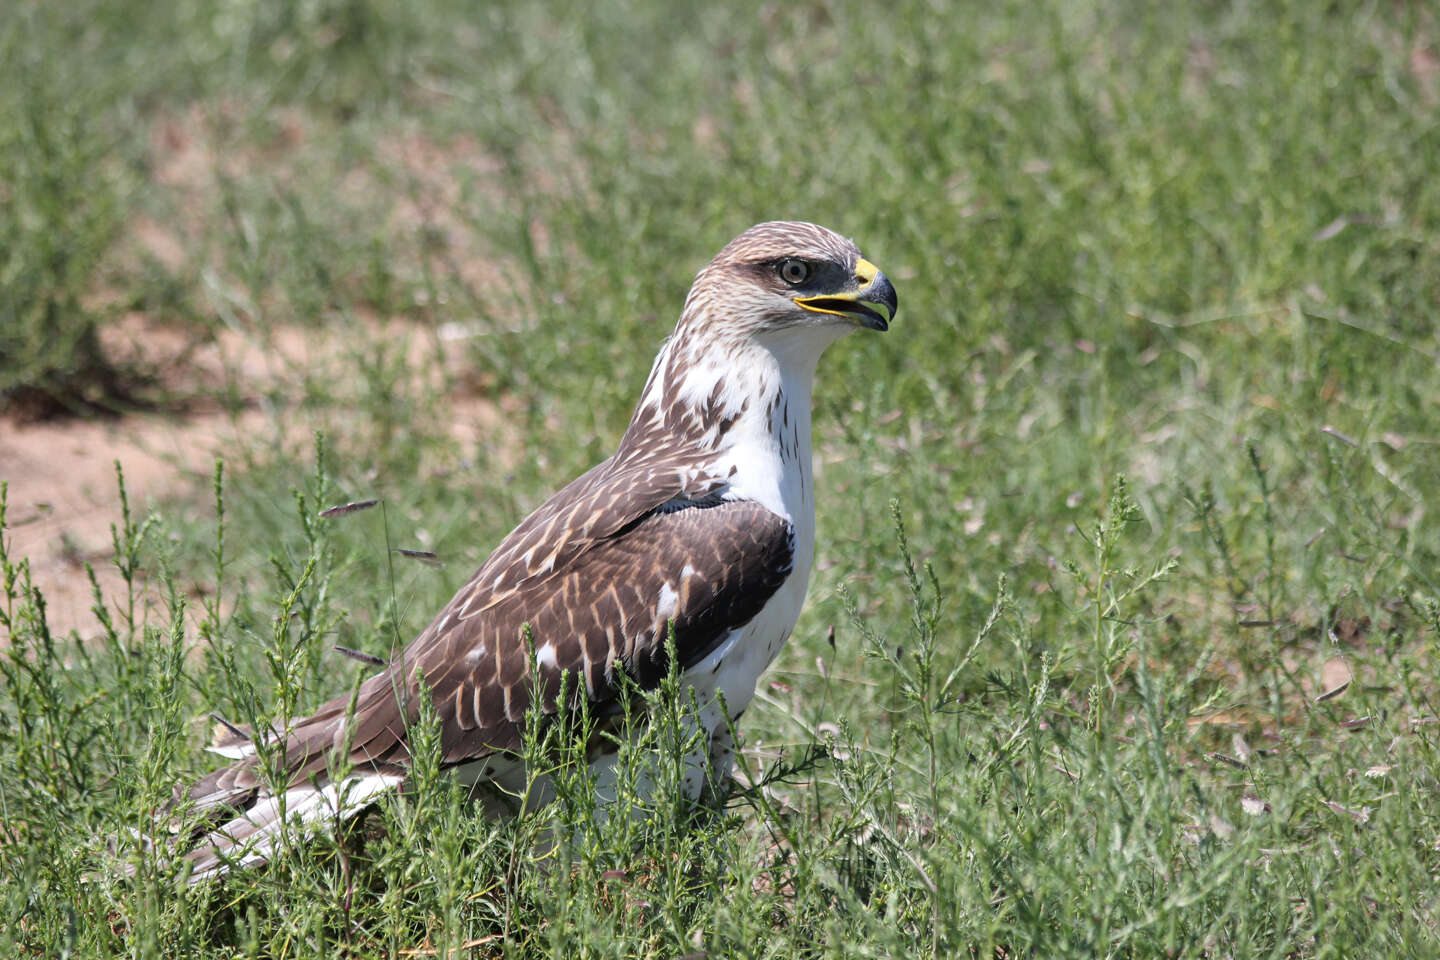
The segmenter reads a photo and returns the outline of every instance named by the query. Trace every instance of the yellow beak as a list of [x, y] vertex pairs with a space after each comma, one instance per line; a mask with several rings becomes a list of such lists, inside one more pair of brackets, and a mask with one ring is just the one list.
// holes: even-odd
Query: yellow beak
[[848, 318], [867, 328], [882, 331], [887, 330], [898, 309], [898, 299], [892, 284], [875, 265], [862, 258], [857, 261], [854, 272], [854, 288], [817, 296], [792, 298], [804, 309]]

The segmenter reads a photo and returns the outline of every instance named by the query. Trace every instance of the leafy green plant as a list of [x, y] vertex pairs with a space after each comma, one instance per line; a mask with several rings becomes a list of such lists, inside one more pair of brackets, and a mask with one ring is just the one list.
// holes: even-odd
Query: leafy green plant
[[[1437, 543], [1436, 344], [1436, 17], [1425, 5], [1140, 6], [1117, 0], [989, 6], [818, 4], [412, 5], [402, 19], [375, 3], [80, 2], [7, 7], [0, 39], [0, 383], [45, 389], [49, 406], [113, 405], [117, 374], [87, 345], [138, 327], [142, 352], [178, 321], [202, 322], [233, 352], [179, 380], [232, 434], [177, 421], [168, 449], [223, 449], [223, 472], [176, 470], [158, 499], [128, 470], [109, 556], [69, 565], [18, 555], [19, 531], [79, 522], [10, 497], [0, 543], [0, 953], [27, 956], [1178, 956], [1423, 956], [1435, 953]], [[552, 775], [559, 802], [514, 819], [486, 818], [425, 753], [412, 789], [286, 849], [270, 866], [191, 889], [166, 869], [168, 786], [202, 776], [211, 718], [276, 725], [350, 689], [370, 669], [332, 647], [383, 658], [410, 640], [520, 517], [612, 449], [695, 270], [740, 228], [775, 216], [814, 219], [851, 234], [896, 283], [903, 306], [889, 334], [837, 344], [820, 365], [815, 402], [817, 545], [809, 607], [739, 723], [738, 783], [723, 802], [688, 806], [672, 791], [619, 790], [636, 815], [598, 821], [581, 750], [586, 717], [532, 731], [535, 769]], [[635, 703], [621, 780], [675, 779], [689, 706], [674, 685]], [[77, 622], [46, 599], [60, 577], [89, 588], [94, 610]], [[384, 506], [342, 521], [322, 508], [367, 499]], [[181, 253], [166, 262], [145, 244], [158, 231]], [[0, 480], [15, 476], [0, 424]]]

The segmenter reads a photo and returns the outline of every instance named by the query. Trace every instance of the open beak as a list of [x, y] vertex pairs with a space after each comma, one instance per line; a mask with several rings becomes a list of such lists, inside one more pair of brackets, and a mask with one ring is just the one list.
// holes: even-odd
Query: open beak
[[856, 290], [818, 296], [793, 298], [795, 303], [807, 310], [846, 317], [869, 329], [880, 331], [887, 331], [898, 308], [898, 299], [893, 285], [873, 264], [862, 258], [856, 263], [855, 274]]

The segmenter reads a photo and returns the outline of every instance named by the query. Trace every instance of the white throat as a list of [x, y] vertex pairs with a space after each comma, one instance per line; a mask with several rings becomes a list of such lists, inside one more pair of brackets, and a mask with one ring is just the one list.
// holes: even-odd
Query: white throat
[[743, 358], [732, 369], [738, 387], [749, 399], [733, 428], [727, 432], [720, 457], [737, 467], [730, 496], [756, 501], [794, 522], [801, 531], [813, 531], [812, 449], [811, 432], [813, 383], [819, 358], [826, 346], [845, 332], [842, 328], [827, 338], [814, 329], [779, 331], [767, 339], [753, 342]]

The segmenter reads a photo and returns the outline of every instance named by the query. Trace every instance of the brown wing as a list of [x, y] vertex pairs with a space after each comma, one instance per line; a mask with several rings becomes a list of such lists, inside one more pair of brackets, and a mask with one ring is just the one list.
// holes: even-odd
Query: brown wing
[[[591, 471], [569, 487], [519, 527], [398, 660], [362, 684], [352, 725], [344, 722], [350, 698], [338, 697], [292, 729], [287, 750], [296, 781], [324, 770], [331, 750], [349, 745], [353, 762], [362, 767], [401, 772], [409, 766], [406, 727], [419, 714], [414, 700], [422, 674], [442, 723], [443, 761], [451, 765], [518, 748], [532, 689], [523, 630], [527, 624], [539, 662], [547, 710], [553, 710], [562, 672], [578, 674], [591, 701], [602, 708], [615, 700], [619, 668], [648, 687], [666, 672], [664, 640], [672, 620], [682, 669], [705, 657], [734, 629], [753, 618], [789, 575], [793, 566], [794, 532], [791, 523], [753, 502], [674, 498], [674, 480], [666, 490], [639, 477], [625, 501], [662, 497], [660, 505], [638, 514], [596, 482]], [[200, 803], [221, 793], [226, 802], [257, 782], [254, 770], [243, 764], [214, 773], [193, 787], [190, 795]], [[574, 523], [577, 500], [591, 505], [586, 524]], [[546, 511], [555, 502], [572, 504], [562, 511]], [[581, 539], [574, 532], [583, 526], [591, 532]], [[553, 554], [564, 560], [545, 564]]]
[[[728, 478], [711, 477], [700, 470], [694, 460], [650, 460], [622, 462], [615, 457], [591, 469], [556, 493], [506, 537], [436, 621], [441, 622], [446, 613], [462, 619], [498, 603], [527, 584], [562, 571], [595, 542], [612, 534], [673, 500], [701, 500], [723, 487]], [[412, 653], [423, 641], [423, 634], [412, 646]]]
[[[794, 529], [787, 521], [755, 503], [718, 501], [648, 515], [616, 535], [595, 544], [562, 574], [515, 593], [482, 612], [469, 630], [464, 620], [416, 664], [430, 683], [441, 723], [446, 763], [455, 763], [518, 747], [533, 688], [523, 630], [528, 625], [548, 712], [554, 709], [562, 672], [570, 671], [583, 680], [585, 693], [601, 710], [615, 699], [620, 669], [647, 688], [658, 682], [668, 667], [664, 641], [672, 621], [681, 670], [703, 659], [735, 629], [753, 619], [793, 570]], [[382, 753], [389, 734], [379, 734], [376, 741], [356, 747], [372, 757], [393, 760]]]

